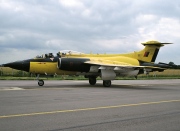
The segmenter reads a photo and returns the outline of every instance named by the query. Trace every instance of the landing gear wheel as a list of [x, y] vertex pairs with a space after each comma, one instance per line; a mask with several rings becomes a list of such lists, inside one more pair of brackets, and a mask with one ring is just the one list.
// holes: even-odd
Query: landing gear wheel
[[90, 77], [89, 80], [89, 84], [91, 85], [95, 85], [96, 83], [96, 78], [94, 77]]
[[103, 86], [106, 87], [110, 87], [111, 85], [111, 80], [103, 80]]
[[43, 80], [39, 80], [38, 83], [39, 86], [43, 86], [44, 85], [44, 81]]

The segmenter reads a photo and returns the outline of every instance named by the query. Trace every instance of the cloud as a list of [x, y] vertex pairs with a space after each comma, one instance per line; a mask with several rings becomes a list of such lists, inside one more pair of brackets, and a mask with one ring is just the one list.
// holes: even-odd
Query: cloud
[[82, 2], [79, 0], [59, 0], [59, 3], [66, 7], [73, 8], [79, 8], [84, 7]]
[[[179, 33], [180, 31], [180, 22], [179, 18], [180, 14], [180, 2], [177, 0], [173, 1], [155, 0], [148, 1], [116, 0], [111, 1], [107, 0], [100, 0], [96, 1], [88, 0], [49, 0], [39, 1], [25, 0], [27, 1], [19, 0], [14, 1], [12, 0], [1, 0], [0, 5], [0, 64], [19, 59], [25, 59], [43, 53], [53, 52], [55, 53], [61, 50], [70, 49], [88, 53], [92, 52], [97, 53], [121, 53], [132, 52], [136, 50], [140, 50], [144, 47], [140, 43], [150, 40], [156, 40], [164, 42], [172, 42], [176, 44], [166, 46], [162, 48], [158, 56], [157, 62], [162, 61], [168, 62], [171, 61], [180, 64], [179, 51], [178, 52], [180, 37]], [[4, 53], [8, 59], [4, 59]], [[20, 55], [21, 52], [24, 55]]]

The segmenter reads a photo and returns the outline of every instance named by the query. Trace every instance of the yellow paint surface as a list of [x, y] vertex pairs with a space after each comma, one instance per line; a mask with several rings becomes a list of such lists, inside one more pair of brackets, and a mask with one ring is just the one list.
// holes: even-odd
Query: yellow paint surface
[[43, 74], [51, 74], [66, 75], [75, 75], [76, 72], [64, 71], [63, 71], [59, 69], [58, 70], [57, 64], [59, 63], [55, 62], [30, 62], [30, 71], [28, 71], [32, 73]]

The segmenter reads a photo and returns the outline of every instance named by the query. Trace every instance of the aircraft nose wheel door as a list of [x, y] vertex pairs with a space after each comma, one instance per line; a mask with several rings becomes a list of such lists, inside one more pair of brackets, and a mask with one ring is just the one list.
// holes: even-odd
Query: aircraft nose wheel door
[[43, 80], [39, 80], [38, 83], [39, 86], [43, 86], [44, 85], [44, 81]]
[[110, 87], [111, 85], [111, 80], [103, 80], [103, 86], [106, 87]]

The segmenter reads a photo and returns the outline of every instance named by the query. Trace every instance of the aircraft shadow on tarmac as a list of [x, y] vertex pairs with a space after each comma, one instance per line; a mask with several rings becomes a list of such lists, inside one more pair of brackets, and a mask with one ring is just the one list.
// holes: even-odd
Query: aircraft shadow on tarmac
[[93, 86], [88, 84], [89, 83], [85, 84], [86, 83], [80, 84], [82, 83], [78, 84], [78, 83], [75, 85], [71, 84], [67, 85], [69, 84], [62, 84], [50, 85], [46, 84], [45, 86], [41, 87], [40, 86], [22, 87], [25, 89], [32, 89], [32, 88], [34, 89], [49, 88], [47, 89], [54, 88], [64, 89], [69, 88], [96, 88], [101, 89], [99, 88], [104, 89], [124, 89], [128, 90], [126, 89], [133, 90], [174, 90], [171, 88], [164, 88], [164, 85], [138, 85], [137, 84], [133, 85], [120, 85], [114, 84], [110, 87], [103, 87], [102, 84], [98, 83], [97, 84]]

